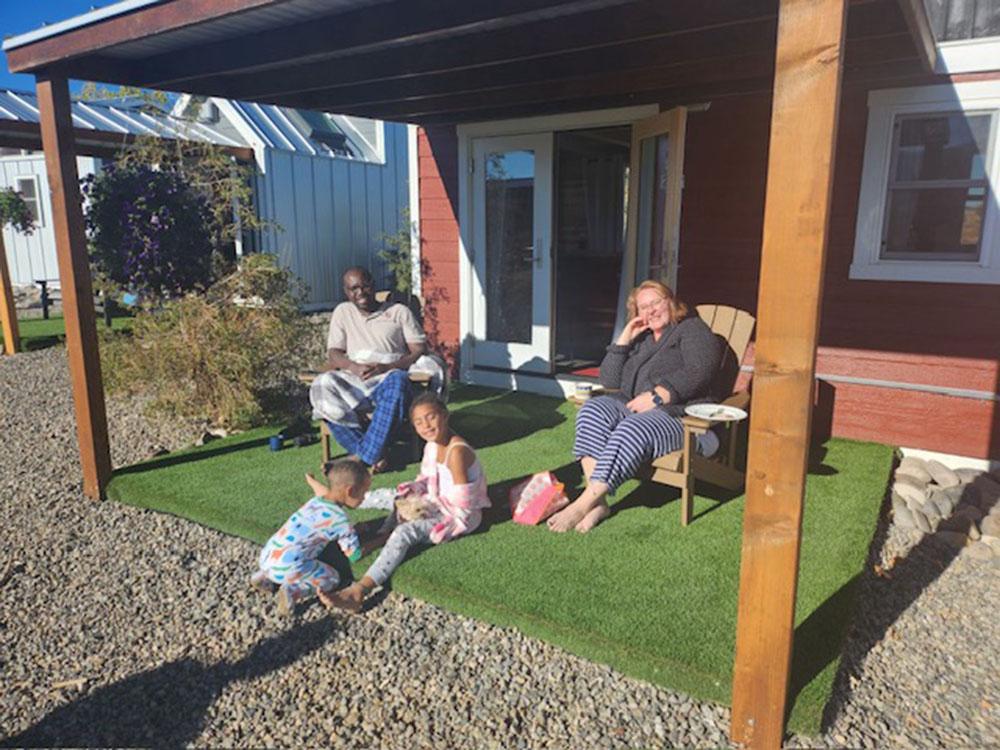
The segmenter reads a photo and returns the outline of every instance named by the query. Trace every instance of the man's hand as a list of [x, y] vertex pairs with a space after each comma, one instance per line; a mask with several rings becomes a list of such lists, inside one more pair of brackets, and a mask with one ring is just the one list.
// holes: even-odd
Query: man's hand
[[369, 364], [362, 365], [364, 372], [361, 377], [364, 379], [370, 378], [388, 372], [393, 369], [397, 369], [395, 364], [387, 364], [371, 363]]
[[352, 361], [340, 368], [346, 370], [354, 374], [363, 379], [369, 377], [368, 373], [372, 365], [368, 364], [358, 363]]

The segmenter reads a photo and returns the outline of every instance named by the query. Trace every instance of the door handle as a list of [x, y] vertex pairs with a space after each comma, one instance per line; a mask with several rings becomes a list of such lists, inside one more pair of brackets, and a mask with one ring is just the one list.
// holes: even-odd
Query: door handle
[[540, 254], [535, 255], [535, 245], [529, 245], [522, 249], [528, 253], [522, 256], [522, 260], [528, 263], [532, 263], [537, 267], [541, 267], [544, 257]]

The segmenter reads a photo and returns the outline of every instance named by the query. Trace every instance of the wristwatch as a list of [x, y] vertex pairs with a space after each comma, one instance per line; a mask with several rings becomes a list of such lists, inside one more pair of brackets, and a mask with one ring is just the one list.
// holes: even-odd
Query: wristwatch
[[663, 399], [654, 388], [650, 391], [652, 396], [653, 404], [658, 407], [663, 405], [665, 403]]

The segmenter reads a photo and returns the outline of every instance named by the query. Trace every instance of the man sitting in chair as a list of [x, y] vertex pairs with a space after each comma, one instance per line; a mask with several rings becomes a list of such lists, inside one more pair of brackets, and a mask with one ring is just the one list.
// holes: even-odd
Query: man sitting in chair
[[377, 304], [371, 272], [362, 267], [351, 267], [343, 274], [342, 281], [346, 301], [336, 307], [331, 316], [328, 335], [328, 369], [313, 381], [309, 392], [314, 417], [326, 421], [334, 438], [347, 452], [359, 458], [376, 472], [386, 469], [385, 450], [394, 432], [405, 421], [411, 397], [410, 372], [421, 372], [430, 375], [432, 389], [443, 381], [443, 368], [426, 354], [426, 336], [409, 307], [396, 303]]

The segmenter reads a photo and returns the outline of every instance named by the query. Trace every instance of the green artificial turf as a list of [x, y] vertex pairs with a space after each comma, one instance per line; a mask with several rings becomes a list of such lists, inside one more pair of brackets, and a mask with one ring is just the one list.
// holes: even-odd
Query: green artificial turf
[[[453, 427], [478, 449], [488, 477], [495, 510], [474, 535], [421, 552], [400, 567], [393, 579], [394, 589], [470, 616], [517, 628], [623, 672], [704, 699], [729, 703], [734, 642], [743, 499], [701, 488], [692, 525], [682, 529], [674, 490], [631, 482], [620, 489], [614, 501], [615, 514], [589, 535], [549, 533], [544, 527], [527, 528], [511, 523], [507, 509], [507, 491], [516, 480], [538, 470], [553, 469], [572, 487], [580, 483], [580, 473], [570, 456], [575, 408], [567, 402], [526, 394], [461, 386], [452, 399]], [[798, 731], [816, 734], [830, 691], [852, 606], [855, 581], [863, 566], [890, 470], [890, 447], [833, 439], [815, 454], [807, 481], [791, 688], [793, 704], [788, 726]], [[262, 543], [310, 493], [301, 476], [319, 465], [318, 445], [272, 453], [266, 445], [275, 428], [261, 429], [118, 471], [108, 490], [114, 500], [184, 516], [223, 531]], [[415, 465], [406, 470], [376, 477], [376, 486], [392, 486], [414, 474]], [[378, 517], [381, 513], [357, 511], [356, 521]], [[355, 567], [358, 573], [372, 561], [368, 558]], [[256, 560], [247, 559], [248, 574]]]
[[[65, 338], [65, 328], [64, 319], [60, 316], [53, 316], [48, 319], [38, 318], [18, 319], [18, 326], [22, 350], [27, 351], [50, 347], [61, 343]], [[131, 316], [122, 316], [112, 317], [112, 329], [118, 331], [131, 329], [133, 320]], [[100, 317], [97, 321], [98, 328], [104, 326], [104, 321]], [[0, 343], [4, 340], [0, 330]]]

